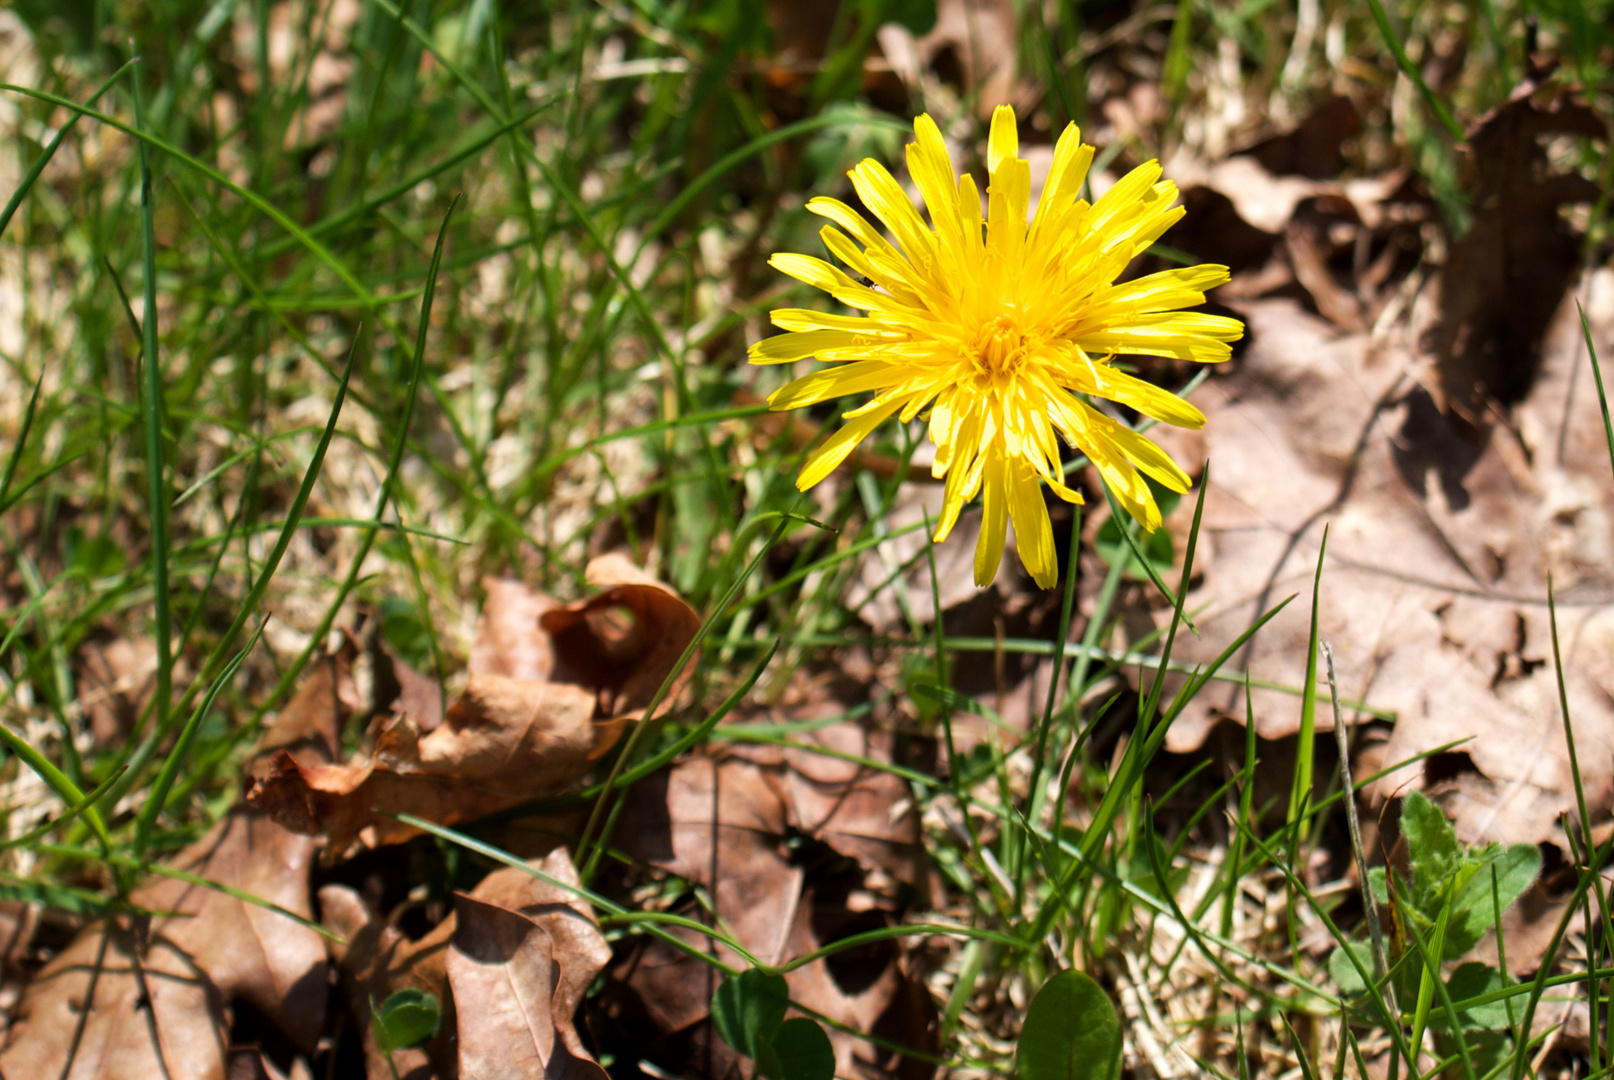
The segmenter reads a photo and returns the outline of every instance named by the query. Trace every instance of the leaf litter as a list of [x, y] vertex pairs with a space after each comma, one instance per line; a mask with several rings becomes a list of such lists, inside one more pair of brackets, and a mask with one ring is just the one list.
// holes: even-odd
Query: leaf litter
[[[262, 1012], [301, 1053], [313, 1054], [326, 1019], [327, 959], [324, 938], [307, 924], [194, 882], [155, 875], [131, 891], [128, 911], [88, 925], [32, 979], [18, 1004], [0, 1056], [0, 1075], [116, 1079], [158, 1076], [224, 1078], [229, 1065], [230, 1008], [241, 1001]], [[238, 807], [167, 865], [191, 875], [245, 893], [310, 921], [314, 915], [308, 884], [318, 842], [283, 827], [251, 807]], [[318, 665], [266, 734], [265, 745], [312, 760], [330, 759], [342, 715], [337, 684], [348, 677], [346, 659], [336, 656]]]
[[254, 773], [246, 799], [292, 829], [329, 835], [328, 857], [339, 857], [356, 844], [371, 848], [405, 839], [417, 831], [388, 816], [405, 811], [445, 825], [476, 818], [566, 789], [615, 744], [630, 722], [638, 720], [698, 629], [699, 618], [681, 599], [617, 555], [591, 562], [586, 578], [603, 591], [586, 601], [564, 607], [527, 594], [513, 582], [491, 583], [487, 638], [473, 650], [465, 692], [446, 711], [443, 723], [427, 731], [411, 708], [431, 708], [431, 690], [404, 698], [400, 679], [399, 709], [375, 718], [370, 735], [373, 751], [357, 763], [307, 766], [282, 752]]
[[[1196, 399], [1211, 419], [1203, 431], [1165, 433], [1174, 452], [1211, 465], [1195, 586], [1186, 603], [1202, 635], [1179, 637], [1174, 659], [1207, 663], [1260, 613], [1290, 594], [1308, 595], [1327, 529], [1318, 633], [1338, 655], [1341, 695], [1394, 713], [1394, 725], [1364, 741], [1356, 767], [1364, 773], [1460, 743], [1453, 752], [1391, 772], [1369, 790], [1379, 802], [1420, 786], [1437, 798], [1466, 842], [1551, 843], [1568, 852], [1560, 822], [1576, 799], [1558, 707], [1547, 600], [1549, 579], [1555, 589], [1569, 703], [1590, 811], [1606, 815], [1613, 797], [1614, 671], [1606, 661], [1614, 618], [1614, 552], [1609, 515], [1614, 483], [1576, 305], [1583, 302], [1600, 354], [1614, 353], [1614, 275], [1578, 268], [1582, 244], [1563, 211], [1597, 195], [1577, 174], [1552, 172], [1540, 136], [1603, 134], [1602, 122], [1565, 91], [1532, 80], [1470, 130], [1473, 227], [1444, 257], [1362, 286], [1348, 269], [1370, 264], [1407, 214], [1402, 192], [1382, 188], [1376, 201], [1339, 210], [1335, 229], [1307, 229], [1308, 249], [1296, 248], [1297, 224], [1318, 195], [1298, 200], [1274, 259], [1286, 258], [1303, 296], [1285, 299], [1282, 280], [1250, 268], [1225, 290], [1250, 327], [1251, 344], [1231, 369], [1212, 377]], [[1266, 684], [1304, 685], [1311, 605], [1293, 604], [1264, 629], [1236, 661]], [[1168, 734], [1170, 751], [1193, 752], [1220, 722], [1243, 720], [1243, 688], [1202, 695]], [[1255, 723], [1264, 739], [1292, 737], [1302, 724], [1299, 697], [1259, 686], [1250, 693]], [[1332, 728], [1325, 707], [1316, 713], [1318, 731]]]
[[[1614, 618], [1605, 618], [1600, 429], [1590, 422], [1568, 304], [1533, 302], [1546, 316], [1508, 321], [1527, 362], [1499, 371], [1497, 357], [1464, 350], [1497, 328], [1484, 320], [1518, 308], [1517, 281], [1470, 290], [1467, 270], [1486, 255], [1478, 242], [1407, 270], [1431, 207], [1403, 188], [1406, 173], [1340, 185], [1303, 136], [1350, 120], [1335, 100], [1324, 124], [1313, 117], [1290, 138], [1219, 161], [1186, 197], [1194, 222], [1220, 215], [1204, 255], [1246, 264], [1222, 297], [1251, 319], [1255, 341], [1230, 375], [1213, 379], [1197, 400], [1264, 424], [1262, 446], [1220, 441], [1240, 426], [1225, 414], [1190, 449], [1216, 462], [1195, 606], [1210, 605], [1203, 642], [1181, 639], [1178, 658], [1208, 657], [1266, 601], [1307, 586], [1321, 521], [1334, 521], [1324, 585], [1325, 633], [1347, 661], [1347, 694], [1397, 709], [1395, 733], [1360, 756], [1361, 770], [1470, 734], [1481, 737], [1422, 778], [1468, 838], [1559, 838], [1555, 815], [1567, 805], [1542, 622], [1543, 566], [1557, 571], [1564, 635], [1590, 680], [1571, 687], [1586, 762], [1607, 762], [1598, 692], [1613, 686]], [[310, 873], [419, 836], [387, 815], [401, 808], [442, 823], [464, 822], [577, 786], [646, 707], [699, 620], [669, 592], [624, 564], [590, 577], [611, 591], [565, 607], [516, 581], [490, 580], [464, 692], [449, 706], [442, 686], [389, 656], [375, 668], [390, 677], [360, 755], [339, 762], [337, 728], [355, 698], [342, 671], [325, 735], [270, 733], [251, 773], [251, 800], [171, 863], [307, 915]], [[573, 1019], [590, 981], [609, 965], [601, 1011], [631, 1023], [646, 1008], [671, 1062], [714, 1077], [741, 1063], [708, 1033], [713, 969], [646, 937], [615, 958], [585, 907], [569, 893], [509, 867], [458, 893], [428, 930], [343, 884], [320, 889], [317, 912], [345, 943], [312, 942], [339, 975], [371, 1076], [599, 1075]], [[659, 889], [685, 913], [723, 928], [767, 962], [782, 963], [862, 929], [894, 924], [935, 889], [906, 785], [878, 767], [898, 758], [890, 735], [841, 721], [777, 743], [719, 740], [637, 786], [614, 842], [642, 890]], [[297, 968], [218, 947], [299, 924], [254, 906], [164, 878], [130, 897], [153, 913], [112, 916], [89, 954], [93, 925], [47, 968], [85, 1019], [79, 1045], [102, 1045], [105, 1076], [117, 1052], [180, 1076], [193, 1035], [202, 1067], [239, 1075], [304, 1075], [314, 999], [328, 1022], [327, 979], [291, 1013], [263, 1003]], [[934, 1005], [910, 955], [892, 945], [792, 971], [791, 996], [823, 1015], [922, 1050], [934, 1048]], [[1503, 110], [1481, 161], [1504, 166], [1478, 185], [1476, 232], [1506, 247], [1519, 221], [1553, 224], [1538, 291], [1559, 296], [1574, 277], [1555, 193], [1576, 195], [1571, 177], [1543, 196], [1526, 182], [1541, 165], [1508, 131], [1555, 121]], [[1014, 97], [1028, 92], [1011, 65], [978, 56], [981, 19], [1017, 31], [1009, 4], [944, 3], [937, 27], [916, 44], [926, 64], [949, 51]], [[385, 1052], [364, 1018], [400, 988], [432, 993], [444, 1011], [439, 1034], [422, 1047]], [[1297, 686], [1304, 676], [1305, 627], [1284, 615], [1242, 660], [1261, 676]], [[889, 557], [861, 575], [878, 630], [931, 621], [928, 571], [905, 575], [916, 601], [907, 610], [876, 588], [892, 576]], [[302, 1053], [290, 1066], [253, 1046], [231, 1046], [231, 1011], [259, 1009]], [[835, 1031], [838, 1075], [929, 1067]], [[113, 714], [95, 726], [115, 733], [148, 692], [99, 658]], [[1296, 698], [1257, 689], [1257, 725], [1264, 738], [1293, 734]], [[1216, 723], [1241, 712], [1230, 699], [1185, 720], [1172, 748], [1198, 747]], [[1607, 274], [1583, 287], [1600, 343], [1614, 324]], [[576, 885], [567, 849], [554, 846], [533, 868]], [[1286, 465], [1280, 490], [1255, 475], [1254, 458], [1276, 450]], [[42, 973], [21, 1001], [38, 1018], [54, 1007]], [[1248, 580], [1236, 574], [1246, 540], [1267, 565]], [[1530, 101], [1575, 129], [1578, 114], [1559, 100]], [[1385, 572], [1385, 548], [1415, 567], [1407, 582]], [[1363, 619], [1343, 619], [1345, 595], [1372, 597]], [[1036, 700], [1040, 663], [1009, 694]], [[245, 851], [301, 884], [241, 866]], [[24, 1007], [3, 1053], [30, 1038]], [[871, 454], [864, 464], [889, 477], [901, 465]], [[970, 600], [943, 581], [944, 612]], [[1529, 368], [1517, 401], [1497, 388]], [[286, 1003], [312, 985], [303, 974], [281, 990]], [[1405, 774], [1378, 786], [1381, 800], [1405, 789]], [[101, 968], [92, 1008], [82, 971]], [[1248, 244], [1244, 257], [1223, 254], [1231, 233]], [[883, 27], [879, 43], [889, 56], [904, 44]], [[1608, 783], [1598, 775], [1592, 798], [1606, 808]], [[1482, 211], [1486, 204], [1526, 208], [1517, 216]], [[802, 718], [748, 714], [748, 725]], [[202, 1021], [173, 1020], [187, 1004]], [[32, 933], [22, 908], [16, 937]]]

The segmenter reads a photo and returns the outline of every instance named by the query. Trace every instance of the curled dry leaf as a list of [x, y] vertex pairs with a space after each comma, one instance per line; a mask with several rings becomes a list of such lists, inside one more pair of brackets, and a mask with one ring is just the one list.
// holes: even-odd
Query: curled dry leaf
[[[456, 894], [454, 912], [419, 941], [412, 941], [374, 914], [351, 888], [330, 885], [319, 892], [326, 922], [350, 941], [338, 955], [355, 1016], [367, 1016], [371, 1002], [379, 1003], [400, 989], [431, 992], [443, 1006], [443, 1022], [436, 1037], [422, 1048], [394, 1051], [390, 1061], [368, 1030], [364, 1036], [369, 1080], [391, 1080], [394, 1067], [401, 1076], [491, 1080], [540, 1077], [603, 1080], [605, 1074], [584, 1047], [572, 1020], [590, 985], [611, 954], [587, 906], [566, 889], [511, 867], [490, 873], [470, 894]], [[576, 887], [578, 880], [566, 849], [557, 849], [533, 865], [554, 880]]]
[[[320, 935], [281, 914], [204, 887], [156, 875], [130, 893], [136, 907], [163, 914], [149, 917], [120, 916], [88, 926], [32, 980], [19, 1003], [0, 1058], [0, 1075], [11, 1077], [57, 1076], [73, 1080], [141, 1080], [161, 1076], [224, 1080], [231, 1002], [248, 1001], [304, 1052], [312, 1053], [325, 1019], [327, 951]], [[249, 808], [237, 808], [169, 864], [213, 882], [233, 887], [306, 918], [312, 916], [308, 880], [316, 843], [311, 838], [289, 831]], [[336, 742], [339, 686], [347, 677], [344, 656], [319, 663], [264, 739], [314, 760]]]
[[[545, 612], [538, 622], [553, 644], [555, 659], [554, 681], [593, 689], [599, 697], [599, 715], [620, 720], [638, 720], [699, 630], [701, 617], [669, 587], [655, 580], [619, 554], [610, 554], [592, 560], [586, 570], [586, 581], [602, 590], [591, 599]], [[669, 689], [666, 701], [672, 701], [687, 682], [692, 669], [687, 665]]]
[[491, 581], [464, 694], [449, 707], [443, 724], [424, 734], [415, 716], [405, 711], [377, 718], [371, 755], [355, 764], [311, 766], [278, 756], [257, 772], [246, 798], [292, 829], [330, 836], [329, 856], [340, 855], [358, 841], [370, 846], [396, 842], [415, 832], [385, 815], [402, 811], [447, 824], [481, 816], [572, 787], [643, 712], [699, 629], [699, 617], [682, 599], [619, 556], [606, 556], [589, 564], [588, 580], [603, 590], [587, 601], [561, 607], [516, 582]]

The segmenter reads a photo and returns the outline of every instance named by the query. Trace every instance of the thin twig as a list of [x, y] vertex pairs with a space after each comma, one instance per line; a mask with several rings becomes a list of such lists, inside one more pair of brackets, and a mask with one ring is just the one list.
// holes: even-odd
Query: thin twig
[[1348, 740], [1341, 715], [1334, 658], [1330, 645], [1325, 641], [1320, 643], [1326, 663], [1328, 683], [1333, 714], [1335, 739], [1338, 749], [1343, 787], [1343, 802], [1348, 824], [1352, 851], [1356, 866], [1370, 937], [1375, 980], [1383, 985], [1386, 1002], [1392, 1012], [1398, 1011], [1393, 988], [1386, 980], [1388, 965], [1382, 930], [1369, 882], [1364, 848], [1355, 801], [1354, 785], [1350, 767]]

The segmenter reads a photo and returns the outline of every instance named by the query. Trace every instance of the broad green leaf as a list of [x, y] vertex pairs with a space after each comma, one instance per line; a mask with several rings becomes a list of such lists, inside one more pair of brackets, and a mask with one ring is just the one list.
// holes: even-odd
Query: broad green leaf
[[431, 993], [415, 989], [403, 989], [393, 993], [371, 1014], [377, 1040], [388, 1050], [399, 1050], [417, 1047], [429, 1041], [437, 1034], [441, 1021], [441, 1009], [438, 999]]
[[788, 988], [784, 977], [752, 968], [738, 975], [726, 978], [717, 990], [712, 1003], [713, 1026], [726, 1043], [745, 1056], [754, 1059], [764, 1056], [775, 1033], [780, 1029], [789, 1001]]
[[797, 1017], [783, 1023], [772, 1038], [771, 1049], [779, 1080], [834, 1080], [835, 1056], [827, 1035], [817, 1022], [807, 1017]]
[[1364, 971], [1373, 972], [1370, 946], [1364, 942], [1350, 942], [1336, 948], [1330, 955], [1328, 962], [1329, 973], [1346, 997], [1355, 997], [1366, 993], [1368, 988], [1346, 951], [1354, 954]]
[[1116, 1080], [1120, 1074], [1122, 1035], [1119, 1020], [1112, 1003], [1099, 985], [1082, 972], [1068, 970], [1056, 974], [1045, 983], [1030, 1005], [1019, 1041], [1017, 1069], [1018, 1080]]
[[[1457, 967], [1447, 982], [1447, 990], [1458, 1015], [1460, 1026], [1466, 1030], [1478, 1029], [1493, 1030], [1507, 1029], [1510, 1025], [1506, 1000], [1498, 1000], [1487, 1004], [1465, 1007], [1465, 1001], [1501, 990], [1507, 985], [1499, 970], [1478, 962], [1468, 962]], [[1449, 1030], [1449, 1019], [1443, 1008], [1436, 1007], [1431, 1014], [1431, 1024], [1442, 1030]]]
[[899, 23], [916, 36], [922, 36], [934, 28], [937, 20], [937, 7], [936, 0], [889, 0], [885, 14], [887, 21]]
[[1373, 867], [1368, 870], [1368, 879], [1370, 891], [1375, 903], [1382, 905], [1388, 905], [1390, 901], [1388, 886], [1387, 873], [1385, 867]]
[[1515, 844], [1486, 853], [1491, 857], [1467, 875], [1454, 900], [1453, 910], [1447, 933], [1444, 959], [1454, 959], [1469, 951], [1496, 923], [1497, 913], [1492, 891], [1493, 867], [1495, 874], [1495, 899], [1505, 912], [1537, 878], [1541, 867], [1540, 849], [1531, 844]]
[[1408, 843], [1409, 859], [1413, 875], [1414, 903], [1425, 917], [1431, 920], [1438, 919], [1442, 887], [1456, 875], [1463, 859], [1463, 850], [1452, 827], [1441, 810], [1420, 792], [1414, 791], [1406, 796], [1400, 821], [1402, 831]]

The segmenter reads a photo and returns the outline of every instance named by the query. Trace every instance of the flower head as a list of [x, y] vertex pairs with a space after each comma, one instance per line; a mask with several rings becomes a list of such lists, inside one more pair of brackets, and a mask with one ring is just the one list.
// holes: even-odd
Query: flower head
[[857, 278], [820, 259], [798, 254], [775, 254], [769, 264], [866, 314], [848, 316], [795, 308], [772, 311], [773, 324], [788, 332], [752, 346], [751, 363], [781, 363], [815, 357], [830, 364], [781, 388], [768, 399], [773, 410], [793, 409], [848, 395], [871, 393], [873, 398], [842, 414], [847, 423], [812, 453], [797, 481], [803, 492], [828, 476], [863, 438], [893, 414], [905, 423], [928, 411], [928, 433], [936, 448], [932, 474], [947, 481], [935, 541], [947, 537], [965, 504], [983, 491], [983, 525], [974, 560], [977, 585], [990, 583], [1002, 558], [1007, 522], [1013, 520], [1021, 560], [1041, 588], [1054, 585], [1058, 565], [1042, 484], [1070, 503], [1083, 501], [1067, 484], [1056, 434], [1089, 458], [1121, 505], [1148, 530], [1159, 528], [1161, 515], [1143, 475], [1182, 493], [1191, 481], [1160, 447], [1089, 403], [1104, 398], [1169, 424], [1198, 429], [1206, 420], [1197, 407], [1114, 366], [1118, 353], [1161, 356], [1201, 362], [1226, 361], [1243, 325], [1233, 318], [1177, 310], [1203, 304], [1205, 291], [1228, 280], [1227, 267], [1202, 264], [1117, 283], [1115, 278], [1184, 214], [1156, 161], [1136, 167], [1092, 204], [1080, 196], [1094, 152], [1071, 124], [1058, 140], [1051, 172], [1029, 225], [1030, 163], [1019, 158], [1014, 110], [1001, 105], [992, 117], [988, 151], [988, 212], [983, 222], [980, 196], [971, 175], [956, 176], [939, 129], [927, 114], [914, 121], [917, 141], [907, 147], [907, 166], [929, 212], [928, 226], [890, 172], [870, 158], [848, 172], [860, 200], [890, 232], [889, 240], [850, 206], [830, 198], [814, 198], [806, 208], [833, 223], [820, 230], [824, 244]]

